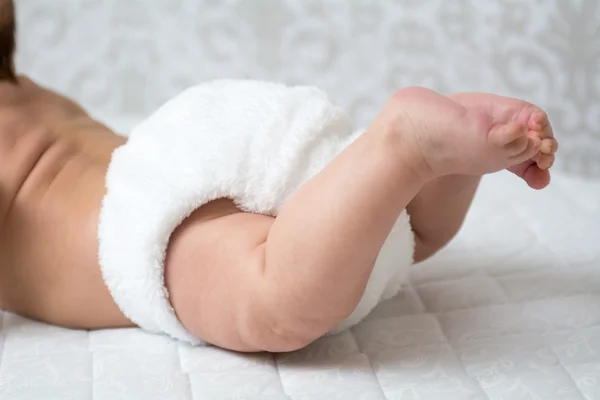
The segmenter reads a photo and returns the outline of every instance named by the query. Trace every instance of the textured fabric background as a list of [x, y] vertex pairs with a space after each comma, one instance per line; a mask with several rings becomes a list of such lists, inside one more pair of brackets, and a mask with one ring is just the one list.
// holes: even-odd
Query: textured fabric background
[[335, 101], [350, 109], [359, 124], [366, 125], [392, 91], [405, 85], [424, 85], [444, 92], [468, 90], [491, 91], [525, 98], [538, 103], [548, 110], [562, 145], [557, 167], [572, 172], [600, 177], [600, 0], [320, 0], [157, 0], [153, 1], [89, 0], [17, 0], [19, 27], [18, 68], [43, 83], [71, 95], [102, 119], [124, 116], [141, 118], [184, 88], [200, 81], [220, 77], [246, 77], [316, 85], [328, 90]]

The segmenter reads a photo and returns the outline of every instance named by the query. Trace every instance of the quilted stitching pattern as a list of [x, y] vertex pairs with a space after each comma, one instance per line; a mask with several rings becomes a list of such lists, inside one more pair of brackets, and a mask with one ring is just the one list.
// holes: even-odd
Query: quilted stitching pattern
[[4, 312], [1, 326], [0, 398], [21, 399], [248, 399], [274, 400], [335, 399], [382, 400], [386, 399], [457, 400], [543, 399], [587, 400], [600, 399], [600, 242], [596, 234], [600, 223], [600, 182], [588, 182], [557, 176], [550, 188], [540, 193], [528, 190], [506, 173], [485, 179], [459, 238], [446, 250], [412, 271], [410, 285], [397, 297], [380, 305], [362, 324], [338, 336], [325, 338], [298, 352], [279, 355], [242, 355], [208, 347], [193, 347], [134, 329], [88, 332], [72, 331], [35, 322]]

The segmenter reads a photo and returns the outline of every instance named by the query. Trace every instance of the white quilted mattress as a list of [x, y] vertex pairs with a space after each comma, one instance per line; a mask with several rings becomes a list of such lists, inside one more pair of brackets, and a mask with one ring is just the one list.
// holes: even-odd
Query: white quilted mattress
[[405, 400], [600, 399], [600, 182], [588, 182], [557, 175], [549, 189], [535, 193], [507, 173], [485, 178], [463, 230], [453, 244], [433, 259], [413, 269], [409, 286], [396, 298], [379, 306], [363, 324], [341, 335], [320, 340], [305, 350], [285, 355], [240, 355], [210, 347], [195, 348], [134, 329], [89, 332], [67, 330], [38, 323], [4, 312], [1, 325], [0, 399], [92, 399], [97, 400], [138, 399], [193, 399], [197, 400], [244, 399], [278, 400], [289, 399], [401, 399]]

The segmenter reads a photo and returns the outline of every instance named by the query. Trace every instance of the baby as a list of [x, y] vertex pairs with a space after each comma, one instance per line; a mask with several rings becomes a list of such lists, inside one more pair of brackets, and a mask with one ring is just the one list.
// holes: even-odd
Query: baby
[[323, 335], [344, 329], [360, 321], [378, 302], [397, 293], [409, 265], [423, 261], [447, 244], [460, 228], [482, 175], [508, 169], [536, 190], [548, 185], [557, 144], [545, 111], [522, 100], [481, 93], [464, 93], [445, 96], [424, 88], [405, 88], [393, 94], [365, 132], [352, 130], [349, 118], [318, 89], [249, 81], [215, 81], [188, 90], [163, 106], [125, 139], [94, 120], [79, 105], [22, 77], [13, 78], [12, 61], [3, 63], [0, 94], [0, 308], [53, 324], [85, 329], [137, 326], [194, 343], [202, 341], [235, 351], [290, 351], [302, 348]]

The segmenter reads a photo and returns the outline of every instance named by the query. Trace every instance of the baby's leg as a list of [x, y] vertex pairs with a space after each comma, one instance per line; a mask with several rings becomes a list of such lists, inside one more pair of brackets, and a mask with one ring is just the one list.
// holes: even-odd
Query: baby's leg
[[177, 315], [187, 329], [202, 339], [222, 347], [244, 351], [288, 351], [303, 347], [334, 327], [352, 312], [362, 296], [376, 257], [399, 214], [417, 194], [424, 184], [446, 171], [451, 174], [479, 174], [496, 171], [532, 157], [537, 149], [518, 124], [492, 124], [484, 115], [470, 112], [458, 104], [427, 90], [411, 88], [394, 96], [366, 133], [344, 151], [318, 175], [298, 190], [275, 219], [268, 217], [237, 212], [229, 203], [220, 201], [202, 208], [189, 218], [174, 235], [168, 252], [165, 277]]
[[426, 183], [412, 201], [408, 204], [407, 209], [415, 237], [415, 246], [414, 261], [417, 263], [425, 260], [442, 248], [453, 238], [461, 227], [474, 196], [480, 181], [480, 176], [458, 175], [440, 177]]
[[179, 318], [187, 329], [204, 340], [222, 347], [243, 351], [288, 351], [303, 347], [333, 328], [353, 311], [361, 297], [380, 249], [400, 213], [421, 188], [423, 182], [415, 155], [392, 146], [390, 137], [369, 133], [359, 138], [319, 174], [301, 188], [282, 209], [277, 218], [236, 212], [230, 204], [221, 201], [201, 208], [177, 230], [171, 242], [166, 263], [165, 277], [171, 301]]

